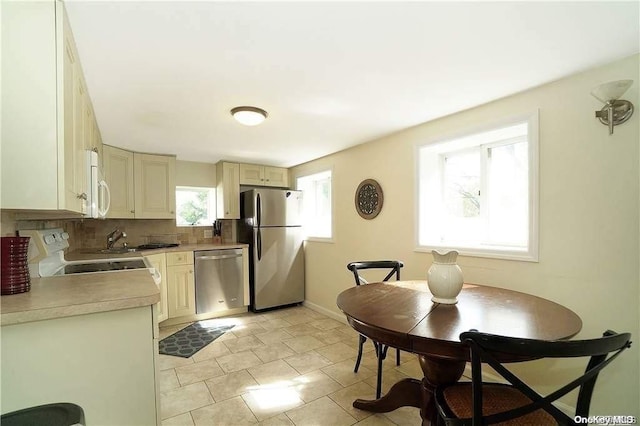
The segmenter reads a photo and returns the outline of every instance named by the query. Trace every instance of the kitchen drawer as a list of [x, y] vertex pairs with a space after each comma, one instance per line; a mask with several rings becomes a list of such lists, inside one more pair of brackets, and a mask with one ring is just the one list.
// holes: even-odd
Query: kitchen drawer
[[166, 253], [167, 266], [184, 265], [193, 264], [194, 262], [193, 251], [186, 251], [184, 252], [170, 252]]

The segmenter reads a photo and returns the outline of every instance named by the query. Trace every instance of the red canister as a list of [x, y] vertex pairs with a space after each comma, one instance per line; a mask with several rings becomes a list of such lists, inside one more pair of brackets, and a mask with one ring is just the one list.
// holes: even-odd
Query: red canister
[[1, 259], [0, 270], [1, 295], [6, 295], [22, 293], [30, 290], [30, 278], [28, 264], [28, 249], [30, 237], [1, 237], [0, 255]]

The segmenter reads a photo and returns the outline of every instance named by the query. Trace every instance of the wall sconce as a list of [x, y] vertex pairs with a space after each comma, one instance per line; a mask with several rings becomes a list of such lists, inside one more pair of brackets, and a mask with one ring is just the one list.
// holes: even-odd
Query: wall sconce
[[266, 111], [260, 108], [248, 106], [239, 106], [231, 109], [231, 113], [234, 118], [240, 123], [247, 126], [253, 126], [257, 125], [261, 123], [266, 119], [268, 115]]
[[593, 96], [606, 105], [599, 111], [595, 111], [595, 115], [601, 122], [609, 127], [609, 135], [613, 134], [614, 126], [621, 124], [628, 120], [632, 115], [634, 110], [633, 104], [627, 100], [618, 100], [628, 89], [632, 84], [634, 80], [620, 80], [602, 84], [590, 91]]

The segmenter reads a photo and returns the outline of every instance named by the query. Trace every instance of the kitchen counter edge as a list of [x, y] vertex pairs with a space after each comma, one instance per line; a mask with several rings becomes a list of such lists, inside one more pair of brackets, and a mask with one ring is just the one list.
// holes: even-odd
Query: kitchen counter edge
[[160, 292], [147, 269], [101, 273], [79, 274], [51, 277], [31, 277], [31, 288], [28, 292], [0, 297], [1, 312], [0, 317], [0, 325], [4, 326], [103, 312], [154, 305], [160, 300]]
[[97, 248], [83, 249], [78, 249], [65, 253], [65, 259], [69, 261], [116, 258], [135, 257], [147, 256], [157, 254], [175, 252], [191, 251], [214, 250], [227, 249], [248, 248], [249, 244], [239, 243], [213, 244], [212, 243], [204, 243], [200, 244], [186, 244], [175, 247], [162, 248], [145, 250], [127, 253], [99, 253]]

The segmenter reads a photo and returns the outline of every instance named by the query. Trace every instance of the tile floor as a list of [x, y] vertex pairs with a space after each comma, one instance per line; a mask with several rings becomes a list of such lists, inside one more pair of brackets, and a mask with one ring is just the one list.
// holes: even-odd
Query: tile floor
[[[389, 413], [375, 414], [353, 408], [351, 403], [358, 398], [374, 399], [375, 395], [376, 361], [373, 345], [368, 340], [365, 345], [365, 353], [358, 373], [353, 373], [357, 350], [358, 335], [350, 326], [304, 307], [300, 306], [258, 314], [247, 314], [210, 320], [214, 324], [234, 324], [234, 328], [189, 358], [160, 355], [161, 416], [163, 425], [239, 425], [250, 424], [273, 425], [326, 425], [330, 426], [353, 425], [420, 425], [421, 420], [418, 408], [404, 407]], [[416, 355], [402, 352], [400, 366], [395, 366], [395, 352], [390, 351], [384, 363], [383, 393], [399, 380], [408, 377], [423, 377]], [[189, 324], [161, 328], [161, 339]]]

